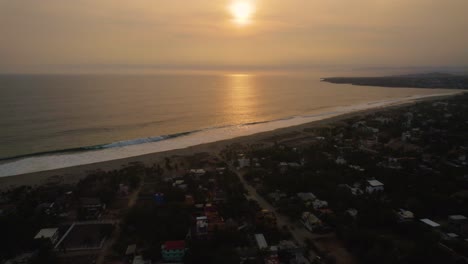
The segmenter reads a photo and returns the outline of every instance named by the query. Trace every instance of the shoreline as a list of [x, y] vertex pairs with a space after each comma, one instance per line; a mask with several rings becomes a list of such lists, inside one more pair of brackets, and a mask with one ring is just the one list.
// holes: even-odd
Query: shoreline
[[252, 134], [233, 137], [228, 139], [216, 140], [212, 142], [197, 144], [187, 147], [161, 151], [139, 155], [103, 161], [54, 169], [0, 177], [0, 190], [3, 190], [24, 185], [34, 186], [53, 183], [70, 184], [76, 183], [92, 171], [100, 170], [107, 171], [118, 169], [133, 162], [140, 162], [146, 165], [151, 165], [163, 158], [169, 156], [179, 156], [192, 155], [196, 153], [207, 152], [218, 152], [228, 145], [236, 143], [246, 143], [263, 141], [274, 136], [297, 131], [302, 131], [306, 128], [312, 128], [330, 124], [357, 116], [366, 115], [383, 111], [404, 107], [422, 101], [433, 101], [451, 97], [467, 92], [463, 90], [455, 92], [443, 94], [436, 94], [413, 99], [403, 98], [396, 102], [385, 105], [372, 106], [366, 109], [357, 110], [345, 113], [332, 114], [329, 116], [309, 122], [274, 129], [260, 132], [256, 132]]

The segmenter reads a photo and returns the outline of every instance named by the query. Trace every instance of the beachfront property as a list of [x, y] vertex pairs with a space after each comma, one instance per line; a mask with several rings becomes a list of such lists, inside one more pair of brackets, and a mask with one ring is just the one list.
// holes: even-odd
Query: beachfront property
[[366, 189], [366, 193], [370, 194], [378, 192], [380, 192], [384, 191], [384, 184], [379, 181], [374, 179], [375, 180], [368, 180], [367, 182]]
[[47, 240], [53, 245], [56, 243], [59, 237], [59, 229], [57, 228], [44, 228], [46, 229], [41, 229], [36, 235], [34, 238], [35, 239], [43, 239]]
[[186, 248], [185, 241], [181, 240], [177, 241], [166, 241], [161, 247], [161, 254], [164, 261], [173, 262], [179, 262], [183, 261], [185, 254], [187, 249]]

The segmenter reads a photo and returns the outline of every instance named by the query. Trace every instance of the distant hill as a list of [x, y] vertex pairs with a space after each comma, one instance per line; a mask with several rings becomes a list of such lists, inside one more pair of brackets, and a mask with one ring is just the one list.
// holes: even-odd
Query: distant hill
[[446, 73], [432, 72], [434, 73], [429, 73], [413, 74], [393, 76], [375, 77], [337, 77], [323, 78], [322, 81], [339, 84], [348, 84], [366, 86], [395, 87], [396, 88], [400, 87], [415, 88], [431, 88], [454, 89], [468, 89], [468, 75], [457, 75]]

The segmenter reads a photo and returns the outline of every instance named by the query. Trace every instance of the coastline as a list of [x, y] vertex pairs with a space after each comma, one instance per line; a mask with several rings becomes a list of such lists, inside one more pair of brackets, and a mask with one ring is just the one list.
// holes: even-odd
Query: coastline
[[261, 141], [265, 141], [269, 138], [276, 136], [293, 132], [302, 131], [307, 128], [311, 128], [331, 124], [357, 116], [365, 115], [402, 107], [422, 101], [432, 101], [450, 97], [467, 92], [465, 90], [444, 94], [435, 94], [428, 96], [423, 96], [416, 98], [402, 98], [395, 102], [382, 105], [369, 103], [370, 108], [343, 113], [332, 114], [321, 119], [317, 117], [318, 119], [313, 121], [279, 128], [275, 128], [266, 131], [205, 143], [197, 144], [187, 147], [161, 151], [146, 154], [91, 163], [54, 169], [0, 177], [0, 190], [4, 190], [13, 187], [24, 185], [30, 185], [32, 186], [53, 183], [71, 184], [75, 183], [92, 171], [99, 170], [107, 171], [121, 168], [121, 167], [133, 162], [141, 162], [146, 165], [151, 165], [163, 158], [169, 156], [179, 156], [192, 155], [196, 153], [207, 152], [218, 152], [228, 145], [236, 143], [251, 143]]

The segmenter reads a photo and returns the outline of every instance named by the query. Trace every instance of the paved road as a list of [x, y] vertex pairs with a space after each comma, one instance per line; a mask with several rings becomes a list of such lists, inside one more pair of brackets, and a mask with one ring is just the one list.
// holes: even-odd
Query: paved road
[[[120, 218], [115, 225], [115, 229], [110, 238], [106, 241], [104, 246], [102, 250], [100, 251], [96, 261], [96, 264], [103, 264], [105, 260], [105, 257], [108, 255], [116, 241], [119, 237], [121, 232], [120, 225]], [[143, 179], [145, 178], [143, 177], [142, 176], [142, 180], [138, 188], [130, 195], [129, 200], [127, 204], [127, 209], [129, 209], [133, 207], [136, 203], [139, 194], [144, 184]]]
[[276, 208], [274, 207], [260, 195], [257, 193], [256, 189], [244, 180], [243, 173], [230, 166], [231, 170], [236, 173], [242, 183], [249, 194], [248, 196], [253, 200], [257, 201], [259, 205], [263, 208], [275, 213], [277, 217], [277, 224], [281, 227], [286, 226], [300, 247], [309, 248], [309, 258], [313, 261], [318, 257], [317, 253], [311, 249], [306, 245], [305, 241], [309, 240], [315, 243], [319, 243], [322, 247], [324, 244], [316, 240], [321, 239], [327, 239], [330, 244], [331, 249], [326, 251], [331, 251], [330, 254], [335, 257], [335, 260], [340, 264], [354, 264], [355, 260], [354, 258], [341, 243], [336, 237], [337, 236], [333, 233], [322, 235], [314, 234], [307, 230], [302, 224], [292, 221], [287, 217], [277, 212]]
[[[314, 238], [312, 233], [311, 233], [301, 225], [298, 225], [285, 216], [278, 213], [274, 207], [260, 195], [257, 193], [256, 189], [245, 181], [243, 174], [233, 168], [229, 168], [234, 172], [235, 172], [244, 186], [248, 193], [249, 198], [257, 202], [261, 208], [266, 209], [270, 211], [275, 213], [277, 218], [277, 225], [282, 228], [282, 227], [286, 226], [289, 231], [300, 247], [308, 248], [305, 242], [306, 239], [313, 241]], [[309, 256], [311, 260], [315, 259], [317, 255], [315, 251], [314, 251], [309, 248]]]

